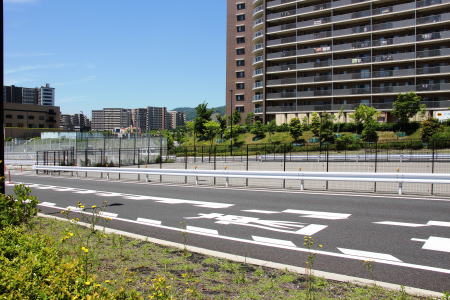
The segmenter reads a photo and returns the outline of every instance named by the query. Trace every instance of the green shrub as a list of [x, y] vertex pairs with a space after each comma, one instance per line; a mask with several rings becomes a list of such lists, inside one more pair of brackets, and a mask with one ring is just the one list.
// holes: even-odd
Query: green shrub
[[360, 139], [351, 134], [344, 134], [336, 139], [336, 144], [335, 142], [336, 150], [340, 151], [345, 150], [357, 150], [361, 148], [362, 147], [362, 143]]
[[23, 185], [16, 185], [14, 188], [14, 195], [8, 195], [0, 194], [0, 230], [10, 225], [16, 226], [29, 223], [32, 217], [36, 215], [38, 211], [37, 206], [38, 202], [37, 198], [31, 195], [31, 189]]
[[77, 259], [71, 260], [63, 260], [53, 240], [44, 235], [30, 233], [22, 226], [17, 227], [9, 226], [0, 231], [0, 299], [140, 299], [138, 292], [128, 292], [121, 290], [113, 292], [106, 287], [96, 283], [93, 277], [86, 278], [83, 273], [82, 265]]

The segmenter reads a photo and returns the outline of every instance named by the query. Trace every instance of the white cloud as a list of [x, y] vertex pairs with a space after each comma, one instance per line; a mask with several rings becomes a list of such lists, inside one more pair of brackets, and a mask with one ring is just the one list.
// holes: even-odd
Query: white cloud
[[16, 68], [6, 69], [4, 73], [6, 75], [22, 72], [38, 70], [49, 69], [59, 69], [68, 66], [67, 64], [50, 64], [48, 65], [29, 65], [17, 67]]

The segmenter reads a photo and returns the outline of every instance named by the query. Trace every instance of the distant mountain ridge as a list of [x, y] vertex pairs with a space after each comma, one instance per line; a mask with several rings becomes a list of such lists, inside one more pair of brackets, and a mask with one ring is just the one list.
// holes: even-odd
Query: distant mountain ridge
[[[174, 108], [173, 111], [175, 111], [184, 112], [186, 115], [186, 119], [187, 121], [191, 121], [195, 119], [196, 115], [195, 110], [195, 108], [187, 107], [181, 107], [177, 108]], [[212, 108], [214, 112], [214, 113], [218, 113], [224, 116], [226, 108], [225, 106], [219, 106], [221, 107], [216, 107]]]

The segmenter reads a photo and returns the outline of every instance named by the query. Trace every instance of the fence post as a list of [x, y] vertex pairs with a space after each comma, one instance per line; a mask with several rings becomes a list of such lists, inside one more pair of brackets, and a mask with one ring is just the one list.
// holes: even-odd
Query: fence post
[[[284, 143], [283, 148], [283, 172], [287, 171], [286, 170], [286, 146]], [[286, 185], [286, 181], [287, 180], [283, 179], [283, 189], [285, 189]]]
[[[188, 151], [186, 146], [185, 148], [185, 170], [187, 170], [188, 162]], [[187, 176], [185, 176], [185, 184], [187, 184]]]
[[[229, 187], [229, 177], [226, 177], [226, 184], [225, 182], [226, 187]], [[225, 166], [224, 170], [225, 168], [225, 173], [227, 170], [227, 166]]]
[[[39, 151], [37, 151], [36, 154], [36, 165], [39, 165]], [[40, 171], [36, 170], [36, 174], [38, 175], [39, 173], [38, 172]]]
[[[119, 169], [121, 166], [121, 152], [122, 138], [119, 138]], [[120, 181], [121, 178], [121, 173], [119, 171], [118, 177]]]
[[[328, 174], [329, 170], [329, 144], [327, 144], [326, 147], [326, 171]], [[326, 190], [328, 190], [329, 184], [327, 180], [326, 183]]]
[[[162, 143], [160, 143], [160, 169], [162, 169], [163, 158], [162, 147]], [[160, 182], [162, 182], [162, 175], [160, 175]]]
[[[138, 164], [138, 168], [140, 168], [140, 151], [137, 152]], [[138, 175], [138, 181], [140, 181], [140, 172]]]
[[201, 161], [203, 164], [204, 160], [204, 146], [201, 146]]
[[[431, 173], [434, 173], [435, 171], [435, 152], [434, 141], [432, 141], [432, 162]], [[431, 195], [435, 194], [434, 193], [434, 184], [431, 184]]]
[[[247, 143], [246, 148], [246, 171], [250, 170], [249, 169], [249, 146]], [[248, 185], [248, 178], [246, 178], [246, 188]]]
[[[376, 140], [375, 145], [375, 159], [374, 172], [377, 173], [377, 169], [378, 157], [378, 146], [377, 146], [378, 144]], [[374, 191], [376, 194], [377, 188], [377, 183], [375, 180], [374, 185]]]
[[[214, 170], [216, 170], [216, 146], [214, 146]], [[214, 187], [216, 184], [216, 178], [214, 175]]]

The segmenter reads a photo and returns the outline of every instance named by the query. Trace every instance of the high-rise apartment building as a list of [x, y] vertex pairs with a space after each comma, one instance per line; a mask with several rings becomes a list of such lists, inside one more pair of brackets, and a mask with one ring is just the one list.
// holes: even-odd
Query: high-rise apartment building
[[46, 84], [46, 85], [39, 88], [30, 88], [13, 86], [3, 86], [4, 103], [29, 104], [35, 104], [47, 106], [55, 106], [55, 89]]
[[127, 109], [119, 108], [105, 108], [101, 110], [92, 110], [92, 119], [91, 126], [92, 130], [97, 131], [111, 131], [116, 128], [126, 128], [131, 126], [131, 110]]
[[90, 122], [88, 118], [83, 114], [76, 114], [72, 115], [68, 114], [62, 114], [60, 120], [60, 127], [62, 130], [69, 131], [86, 131], [90, 129]]
[[158, 130], [163, 129], [167, 129], [167, 111], [166, 107], [147, 107], [147, 131]]
[[167, 114], [168, 125], [168, 129], [174, 129], [178, 127], [184, 126], [186, 122], [186, 118], [185, 113], [176, 111], [168, 111]]
[[383, 111], [380, 120], [389, 121], [393, 102], [399, 93], [412, 91], [421, 96], [429, 111], [446, 110], [450, 107], [450, 0], [387, 0], [383, 1], [369, 0], [271, 0], [228, 0], [227, 75], [227, 113], [231, 108], [246, 112], [254, 111], [257, 116], [266, 121], [275, 120], [279, 123], [287, 122], [294, 117], [309, 117], [311, 113], [325, 111], [335, 113], [344, 110], [344, 117], [362, 103]]

